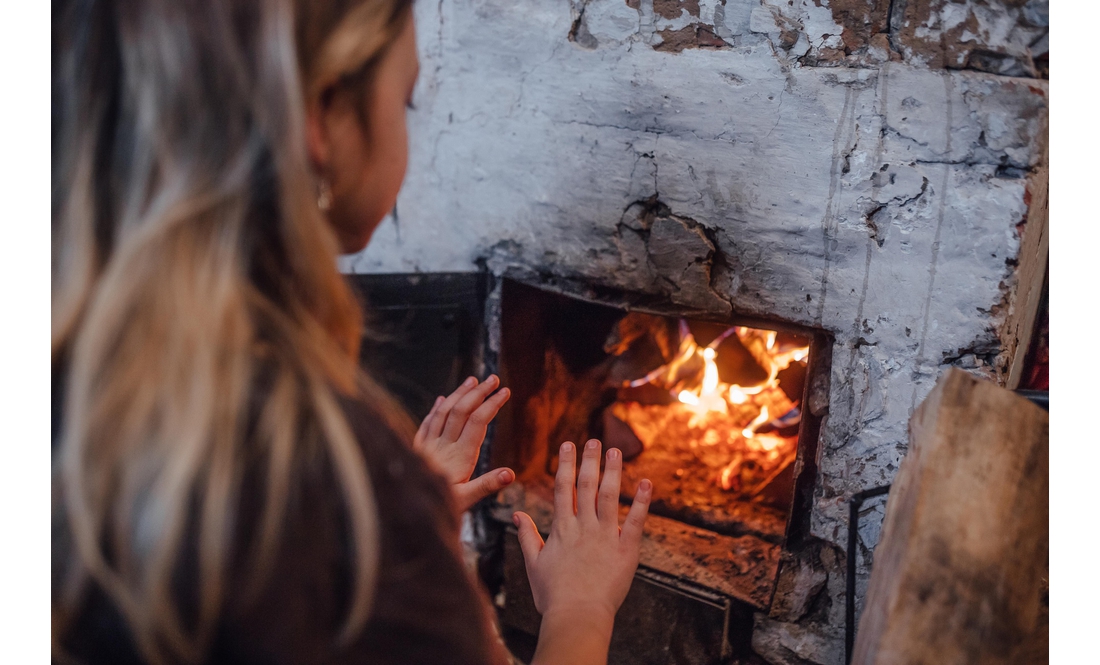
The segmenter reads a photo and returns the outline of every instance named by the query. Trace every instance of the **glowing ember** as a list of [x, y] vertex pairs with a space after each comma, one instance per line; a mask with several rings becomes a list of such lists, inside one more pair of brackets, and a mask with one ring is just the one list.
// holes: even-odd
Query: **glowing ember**
[[[776, 332], [736, 326], [730, 328], [705, 347], [699, 347], [685, 322], [680, 321], [679, 345], [672, 360], [640, 379], [624, 383], [623, 387], [635, 388], [648, 384], [667, 390], [676, 400], [670, 404], [647, 404], [631, 401], [619, 401], [612, 406], [612, 415], [628, 425], [647, 450], [673, 448], [690, 450], [705, 473], [721, 488], [750, 498], [756, 495], [794, 460], [797, 444], [797, 436], [782, 436], [779, 432], [798, 424], [802, 415], [797, 406], [780, 387], [779, 373], [794, 363], [806, 362], [809, 352], [808, 346], [792, 346], [780, 339]], [[718, 347], [733, 334], [768, 376], [763, 382], [753, 385], [722, 382], [719, 374]]]

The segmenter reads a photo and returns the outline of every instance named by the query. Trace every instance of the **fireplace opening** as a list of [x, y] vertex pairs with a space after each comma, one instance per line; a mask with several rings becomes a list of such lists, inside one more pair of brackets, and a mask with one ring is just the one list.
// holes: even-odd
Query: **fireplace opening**
[[622, 499], [628, 505], [640, 479], [651, 478], [655, 487], [651, 513], [727, 536], [749, 535], [777, 545], [787, 538], [809, 443], [816, 447], [818, 419], [807, 406], [815, 333], [778, 323], [733, 319], [717, 321], [703, 315], [650, 311], [583, 300], [507, 280], [502, 291], [500, 369], [514, 395], [493, 438], [491, 464], [512, 466], [526, 487], [548, 487], [556, 470], [559, 443], [596, 438], [622, 451], [624, 460]]

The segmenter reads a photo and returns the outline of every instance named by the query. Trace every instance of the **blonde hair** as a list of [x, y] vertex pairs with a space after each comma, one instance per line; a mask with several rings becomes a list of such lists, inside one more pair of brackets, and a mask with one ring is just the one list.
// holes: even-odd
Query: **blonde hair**
[[[63, 426], [54, 451], [54, 523], [72, 542], [57, 556], [53, 596], [54, 656], [63, 659], [62, 636], [90, 582], [101, 587], [122, 614], [143, 657], [153, 662], [201, 661], [224, 609], [228, 589], [255, 594], [264, 586], [282, 535], [288, 492], [301, 470], [293, 463], [305, 454], [323, 454], [339, 483], [350, 528], [354, 590], [341, 635], [346, 641], [358, 633], [369, 616], [378, 561], [378, 518], [365, 459], [338, 405], [341, 395], [366, 401], [387, 428], [407, 437], [411, 422], [380, 387], [357, 369], [362, 312], [336, 266], [337, 241], [317, 209], [305, 150], [303, 97], [319, 79], [304, 63], [335, 81], [368, 67], [394, 38], [397, 0], [271, 2], [243, 0], [204, 3], [163, 0], [128, 2], [65, 0], [53, 3], [53, 280], [52, 349], [55, 381], [63, 382]], [[241, 543], [236, 518], [245, 468], [260, 468], [264, 492], [255, 538]], [[173, 577], [189, 555], [197, 575], [195, 616], [184, 616]], [[320, 56], [297, 53], [303, 20], [313, 31], [310, 35]], [[234, 554], [247, 554], [247, 579], [227, 579]], [[357, 29], [361, 39], [356, 49], [346, 46]]]

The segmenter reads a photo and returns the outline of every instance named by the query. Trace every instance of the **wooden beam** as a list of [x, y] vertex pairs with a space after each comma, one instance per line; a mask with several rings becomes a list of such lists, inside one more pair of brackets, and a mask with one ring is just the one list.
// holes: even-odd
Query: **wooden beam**
[[856, 664], [1014, 664], [1014, 653], [1027, 643], [1037, 623], [1042, 579], [1046, 570], [1048, 538], [1048, 413], [1007, 390], [951, 368], [910, 419], [910, 446], [890, 492], [882, 536], [875, 553], [870, 585], [858, 631], [852, 662]]
[[1048, 270], [1049, 241], [1048, 234], [1048, 153], [1045, 147], [1040, 164], [1028, 179], [1026, 194], [1029, 199], [1028, 213], [1022, 236], [1016, 275], [1016, 288], [1002, 332], [1002, 345], [1008, 359], [1007, 376], [1004, 384], [1011, 390], [1019, 387], [1024, 369], [1024, 364], [1036, 326], [1036, 319]]

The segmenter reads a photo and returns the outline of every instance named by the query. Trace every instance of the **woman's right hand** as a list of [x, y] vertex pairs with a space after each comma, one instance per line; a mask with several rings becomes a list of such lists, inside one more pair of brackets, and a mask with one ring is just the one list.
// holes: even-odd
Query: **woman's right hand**
[[459, 512], [465, 512], [482, 499], [500, 490], [515, 480], [515, 472], [506, 468], [499, 468], [472, 479], [481, 446], [485, 438], [489, 424], [510, 396], [510, 391], [506, 388], [493, 393], [500, 385], [500, 378], [492, 374], [481, 384], [472, 375], [448, 397], [439, 396], [414, 437], [413, 446], [449, 483]]
[[629, 590], [639, 559], [639, 549], [653, 486], [648, 480], [641, 480], [633, 503], [621, 528], [618, 523], [619, 494], [622, 463], [622, 453], [613, 447], [607, 451], [603, 483], [599, 483], [600, 441], [589, 440], [584, 450], [579, 475], [574, 486], [576, 447], [568, 441], [561, 446], [555, 484], [554, 517], [548, 539], [544, 542], [530, 517], [521, 511], [513, 514], [537, 610], [543, 617], [538, 646], [533, 663], [605, 663], [614, 617]]

